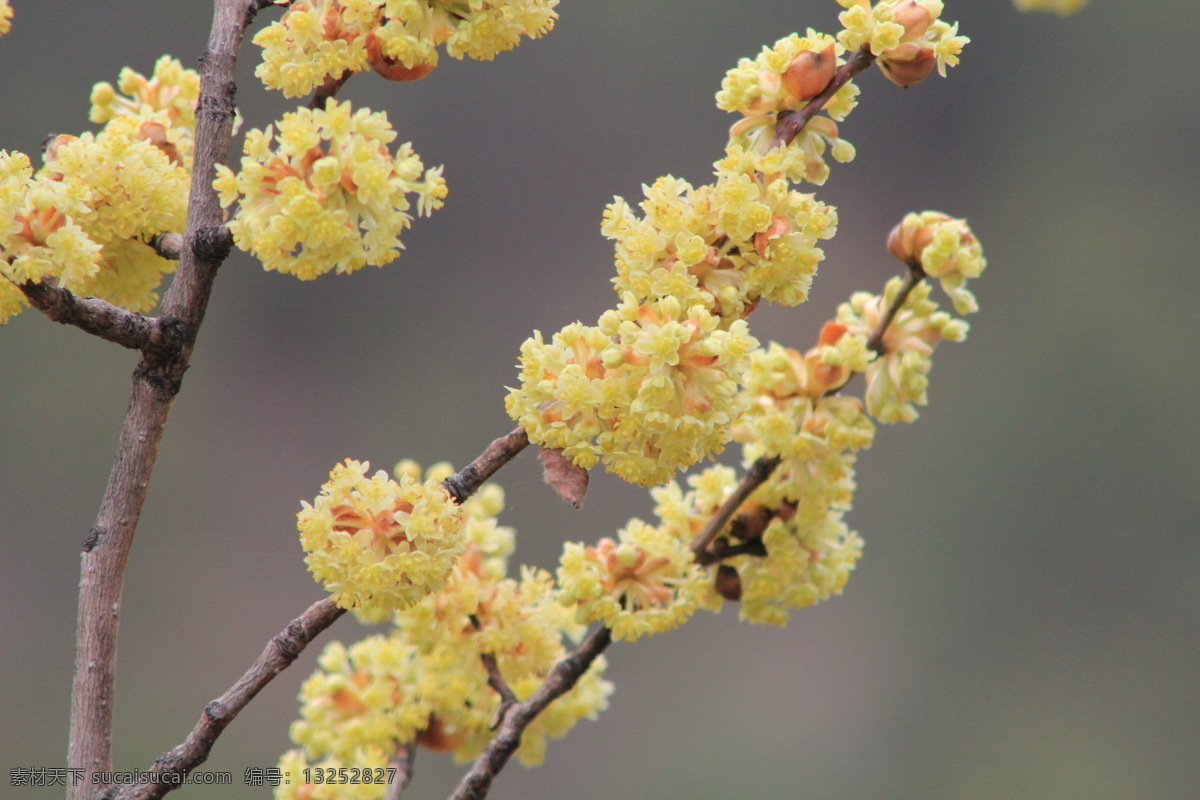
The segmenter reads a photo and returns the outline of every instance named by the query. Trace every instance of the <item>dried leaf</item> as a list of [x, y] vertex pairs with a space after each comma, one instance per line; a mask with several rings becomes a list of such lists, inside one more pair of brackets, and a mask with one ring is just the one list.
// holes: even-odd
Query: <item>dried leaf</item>
[[586, 497], [589, 478], [587, 470], [577, 466], [558, 449], [541, 448], [540, 457], [543, 463], [543, 478], [562, 498], [570, 503], [577, 509], [581, 508]]

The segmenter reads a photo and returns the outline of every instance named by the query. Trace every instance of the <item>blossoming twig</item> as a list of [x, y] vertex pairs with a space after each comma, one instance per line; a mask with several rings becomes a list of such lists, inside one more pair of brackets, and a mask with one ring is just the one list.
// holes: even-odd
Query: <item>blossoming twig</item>
[[871, 66], [875, 59], [868, 45], [864, 45], [839, 68], [834, 77], [822, 92], [816, 96], [797, 112], [780, 114], [771, 147], [785, 146], [791, 143], [804, 127], [824, 106], [833, 96], [840, 89], [856, 75]]
[[571, 689], [612, 641], [610, 631], [604, 627], [598, 627], [589, 634], [574, 651], [557, 663], [537, 691], [525, 701], [512, 704], [506, 712], [495, 736], [462, 779], [450, 800], [480, 800], [487, 794], [494, 779], [518, 747], [523, 731], [548, 705]]
[[781, 462], [780, 456], [770, 457], [764, 456], [756, 460], [747, 471], [734, 491], [708, 521], [691, 543], [691, 549], [700, 563], [705, 563], [706, 551], [723, 528], [733, 517], [739, 507], [758, 487], [768, 479]]
[[919, 263], [913, 261], [909, 265], [909, 271], [901, 288], [897, 294], [893, 303], [888, 309], [868, 339], [867, 346], [880, 355], [884, 354], [885, 347], [883, 340], [888, 328], [912, 291], [926, 275]]

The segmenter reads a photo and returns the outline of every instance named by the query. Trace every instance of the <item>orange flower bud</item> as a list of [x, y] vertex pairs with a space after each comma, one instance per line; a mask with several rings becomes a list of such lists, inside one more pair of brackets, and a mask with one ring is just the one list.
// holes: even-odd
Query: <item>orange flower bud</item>
[[885, 53], [879, 58], [878, 63], [884, 75], [892, 82], [902, 88], [908, 88], [919, 83], [931, 74], [937, 63], [935, 54], [932, 48], [913, 43], [906, 43]]
[[794, 58], [782, 75], [783, 86], [796, 100], [809, 100], [822, 92], [828, 85], [835, 75], [837, 67], [834, 47], [831, 43], [822, 51], [807, 51]]
[[178, 165], [182, 165], [183, 159], [176, 146], [167, 139], [167, 127], [158, 121], [148, 120], [143, 122], [138, 126], [137, 138], [150, 143], [164, 153], [170, 161]]
[[905, 38], [916, 38], [924, 35], [933, 21], [933, 15], [917, 0], [904, 0], [895, 7], [892, 21], [905, 27]]
[[[924, 215], [910, 214], [890, 231], [887, 241], [887, 250], [897, 259], [909, 266], [917, 266], [920, 262], [920, 256], [925, 247], [933, 240], [934, 224], [952, 219], [947, 215], [937, 212], [928, 212]], [[929, 217], [927, 222], [922, 216]]]

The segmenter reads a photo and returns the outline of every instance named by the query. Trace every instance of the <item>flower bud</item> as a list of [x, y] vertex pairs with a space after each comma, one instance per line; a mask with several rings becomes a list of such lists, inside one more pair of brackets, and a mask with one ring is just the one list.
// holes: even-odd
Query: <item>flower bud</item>
[[137, 138], [148, 142], [166, 155], [171, 162], [182, 166], [183, 160], [175, 144], [168, 140], [166, 126], [155, 120], [146, 120], [141, 123], [137, 130]]
[[886, 52], [879, 58], [878, 63], [883, 74], [892, 82], [902, 88], [909, 88], [919, 83], [931, 74], [937, 63], [936, 55], [931, 47], [922, 46], [914, 42], [910, 42]]
[[911, 267], [920, 265], [921, 253], [932, 241], [937, 225], [951, 219], [948, 215], [937, 212], [926, 212], [922, 214], [910, 213], [888, 234], [887, 245], [889, 253], [902, 262]]
[[904, 0], [895, 7], [893, 14], [893, 21], [905, 27], [905, 38], [918, 38], [925, 34], [933, 21], [933, 16], [928, 9], [917, 0]]
[[792, 60], [782, 75], [782, 83], [787, 92], [798, 100], [808, 100], [820, 94], [828, 85], [835, 75], [837, 67], [833, 44], [829, 44], [824, 50], [803, 52]]

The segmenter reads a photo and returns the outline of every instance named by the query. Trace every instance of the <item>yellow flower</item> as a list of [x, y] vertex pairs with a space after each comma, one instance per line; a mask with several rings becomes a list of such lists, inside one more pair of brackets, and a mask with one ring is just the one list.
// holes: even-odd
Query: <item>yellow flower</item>
[[[936, 309], [938, 305], [929, 299], [930, 289], [928, 282], [921, 282], [912, 290], [886, 330], [882, 340], [883, 354], [870, 363], [866, 370], [867, 388], [865, 399], [867, 411], [882, 422], [913, 421], [918, 415], [915, 406], [927, 404], [926, 392], [933, 348], [941, 340], [960, 341], [965, 340], [968, 324]], [[891, 306], [902, 285], [901, 278], [892, 278], [881, 296], [863, 292], [855, 293], [850, 300], [839, 307], [837, 319], [853, 333], [865, 336], [877, 329], [887, 308]]]
[[633, 519], [619, 533], [619, 542], [606, 538], [593, 547], [571, 542], [565, 544], [558, 571], [560, 602], [574, 609], [580, 621], [600, 621], [611, 629], [614, 640], [631, 640], [677, 627], [693, 615], [705, 577], [694, 560], [687, 543], [667, 530]]
[[398, 484], [381, 471], [369, 479], [366, 474], [369, 464], [349, 460], [336, 466], [312, 506], [305, 502], [297, 520], [309, 570], [343, 608], [406, 609], [444, 586], [459, 555], [464, 551], [462, 512], [439, 482], [420, 483], [404, 474]]
[[410, 194], [416, 194], [416, 213], [427, 216], [442, 205], [447, 190], [439, 167], [426, 170], [407, 142], [392, 156], [386, 147], [396, 136], [384, 114], [361, 109], [353, 113], [350, 104], [330, 99], [324, 110], [301, 109], [284, 115], [277, 132], [270, 125], [265, 131], [251, 130], [247, 135], [240, 173], [219, 165], [214, 183], [224, 206], [240, 204], [229, 226], [238, 247], [260, 258], [264, 267], [309, 280], [332, 270], [346, 274], [368, 264], [381, 265], [396, 259], [403, 246], [399, 236], [412, 222]]
[[195, 70], [185, 69], [179, 60], [165, 55], [158, 59], [150, 79], [128, 67], [120, 71], [117, 89], [107, 82], [96, 83], [91, 94], [90, 120], [111, 126], [117, 121], [121, 122], [127, 132], [141, 132], [139, 138], [151, 139], [172, 160], [190, 170], [194, 142], [195, 108], [199, 93], [200, 78]]
[[11, 29], [11, 19], [13, 16], [13, 10], [10, 5], [8, 0], [0, 0], [0, 35], [8, 33]]

